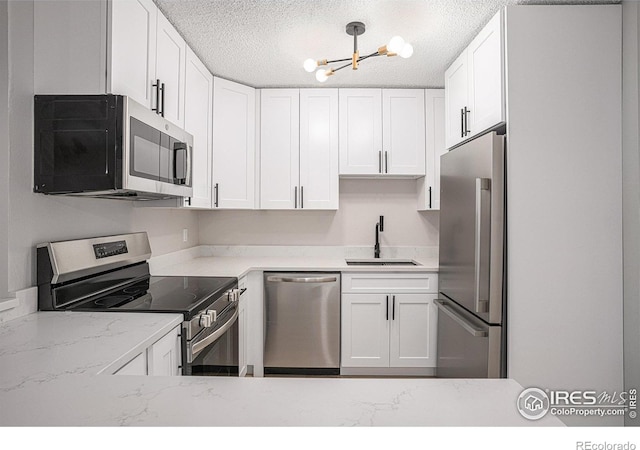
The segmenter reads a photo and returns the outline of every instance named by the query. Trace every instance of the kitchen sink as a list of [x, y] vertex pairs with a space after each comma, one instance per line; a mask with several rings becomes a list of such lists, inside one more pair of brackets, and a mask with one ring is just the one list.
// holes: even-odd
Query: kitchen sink
[[420, 266], [421, 264], [415, 261], [408, 259], [347, 259], [346, 264], [350, 266]]

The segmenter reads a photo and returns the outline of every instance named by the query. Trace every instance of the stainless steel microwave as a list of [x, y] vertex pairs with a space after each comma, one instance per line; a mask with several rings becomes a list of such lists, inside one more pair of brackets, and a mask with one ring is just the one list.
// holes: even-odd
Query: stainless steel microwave
[[125, 96], [115, 95], [36, 95], [34, 99], [34, 192], [49, 194], [83, 196], [135, 200], [153, 200], [176, 197], [192, 197], [192, 136], [149, 109]]

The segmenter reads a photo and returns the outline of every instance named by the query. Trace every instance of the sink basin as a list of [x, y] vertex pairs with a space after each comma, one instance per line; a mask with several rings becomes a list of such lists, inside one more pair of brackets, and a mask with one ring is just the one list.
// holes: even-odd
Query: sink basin
[[347, 259], [346, 264], [350, 266], [420, 266], [421, 264], [409, 259]]

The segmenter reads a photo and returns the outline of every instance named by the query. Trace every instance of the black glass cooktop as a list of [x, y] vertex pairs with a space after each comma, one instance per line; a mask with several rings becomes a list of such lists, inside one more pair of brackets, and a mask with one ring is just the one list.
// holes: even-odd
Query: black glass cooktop
[[226, 291], [234, 287], [237, 282], [237, 278], [229, 277], [159, 277], [151, 276], [99, 297], [90, 300], [72, 308], [78, 311], [101, 311], [108, 310], [112, 311], [143, 312], [171, 312], [184, 314], [187, 321], [193, 314], [200, 311], [210, 304]]

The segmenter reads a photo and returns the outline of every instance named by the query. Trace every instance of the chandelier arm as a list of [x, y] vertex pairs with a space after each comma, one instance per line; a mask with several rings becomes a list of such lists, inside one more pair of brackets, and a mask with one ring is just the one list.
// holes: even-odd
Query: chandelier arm
[[360, 57], [358, 60], [358, 62], [360, 62], [366, 59], [371, 57], [382, 56], [378, 52], [374, 52], [374, 53], [364, 56]]
[[351, 58], [343, 58], [345, 59], [329, 60], [328, 59], [327, 64], [330, 64], [339, 62], [350, 61], [353, 59]]
[[[346, 64], [335, 69], [333, 69], [333, 72], [335, 72], [344, 68], [349, 67], [353, 64], [349, 63], [347, 64]], [[350, 59], [349, 59], [350, 61], [352, 60]]]

